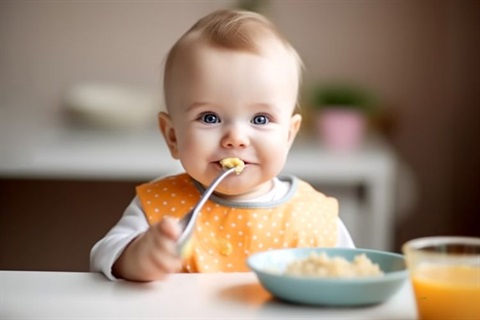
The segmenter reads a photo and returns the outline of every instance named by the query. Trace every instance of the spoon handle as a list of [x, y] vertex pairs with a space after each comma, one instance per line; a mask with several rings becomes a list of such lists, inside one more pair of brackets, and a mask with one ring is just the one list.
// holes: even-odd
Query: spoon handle
[[181, 219], [179, 223], [182, 229], [182, 233], [177, 241], [177, 246], [179, 254], [183, 257], [186, 252], [185, 250], [193, 232], [197, 217], [201, 210], [203, 206], [218, 185], [225, 177], [234, 172], [236, 168], [231, 168], [224, 171], [214, 179], [212, 183], [208, 187], [203, 194], [201, 198], [194, 208]]

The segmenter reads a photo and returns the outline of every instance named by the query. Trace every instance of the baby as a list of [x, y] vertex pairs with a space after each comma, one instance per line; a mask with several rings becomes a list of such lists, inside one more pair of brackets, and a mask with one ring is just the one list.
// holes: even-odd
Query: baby
[[[186, 173], [160, 179], [137, 187], [135, 197], [117, 224], [93, 248], [91, 254], [91, 270], [103, 272], [110, 279], [120, 278], [137, 281], [158, 280], [173, 272], [234, 272], [247, 271], [246, 258], [253, 253], [272, 249], [294, 247], [354, 247], [351, 237], [339, 218], [337, 201], [322, 194], [305, 182], [291, 176], [279, 177], [291, 146], [299, 130], [302, 119], [296, 110], [302, 67], [302, 62], [295, 50], [268, 19], [253, 12], [221, 10], [212, 13], [201, 19], [177, 41], [167, 56], [164, 75], [164, 92], [167, 111], [159, 113], [159, 126], [173, 158], [179, 159]], [[226, 158], [237, 158], [245, 164], [242, 173], [230, 175], [221, 182], [199, 215], [191, 245], [191, 254], [183, 259], [179, 256], [176, 242], [181, 232], [178, 222], [199, 200], [204, 190], [223, 168], [219, 161]]]

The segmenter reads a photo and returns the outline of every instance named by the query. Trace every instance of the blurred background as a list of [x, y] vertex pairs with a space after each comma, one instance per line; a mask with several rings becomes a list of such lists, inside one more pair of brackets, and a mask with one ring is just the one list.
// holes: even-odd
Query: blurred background
[[[271, 19], [295, 46], [305, 62], [304, 84], [301, 95], [302, 112], [307, 119], [285, 170], [309, 180], [322, 191], [339, 198], [342, 216], [359, 246], [399, 251], [402, 243], [412, 238], [431, 235], [461, 235], [480, 236], [480, 174], [479, 170], [480, 104], [480, 0], [459, 0], [267, 1], [38, 1], [0, 1], [0, 269], [87, 271], [89, 249], [118, 219], [134, 195], [134, 185], [182, 169], [170, 157], [156, 128], [156, 114], [162, 106], [161, 75], [164, 57], [171, 46], [197, 19], [215, 9], [239, 7], [259, 11]], [[365, 136], [353, 146], [338, 148], [326, 138], [331, 136], [317, 126], [316, 114], [320, 103], [312, 97], [329, 85], [350, 84], [374, 98], [375, 112], [365, 114]], [[335, 125], [345, 134], [348, 125]]]

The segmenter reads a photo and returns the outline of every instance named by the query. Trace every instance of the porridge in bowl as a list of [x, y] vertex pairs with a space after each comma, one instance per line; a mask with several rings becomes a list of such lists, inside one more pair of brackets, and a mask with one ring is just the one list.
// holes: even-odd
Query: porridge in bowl
[[313, 252], [306, 258], [295, 260], [287, 265], [285, 272], [286, 275], [291, 275], [328, 278], [351, 278], [360, 277], [381, 276], [383, 273], [378, 264], [374, 263], [363, 253], [355, 256], [352, 262], [348, 261], [346, 258], [338, 256], [329, 257], [326, 253], [323, 252], [319, 253]]
[[290, 248], [264, 251], [250, 255], [247, 261], [249, 267], [256, 275], [261, 285], [275, 297], [289, 302], [316, 305], [345, 306], [358, 306], [382, 303], [389, 299], [401, 289], [408, 275], [403, 255], [391, 252], [359, 248], [325, 248]]

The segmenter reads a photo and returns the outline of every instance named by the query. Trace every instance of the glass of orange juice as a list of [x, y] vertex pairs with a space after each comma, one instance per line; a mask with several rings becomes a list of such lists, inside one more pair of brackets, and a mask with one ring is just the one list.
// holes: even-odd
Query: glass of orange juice
[[414, 239], [407, 242], [403, 245], [402, 250], [405, 255], [415, 296], [418, 313], [421, 320], [439, 319], [446, 320], [451, 319], [474, 320], [480, 320], [480, 238], [468, 237], [439, 236]]

